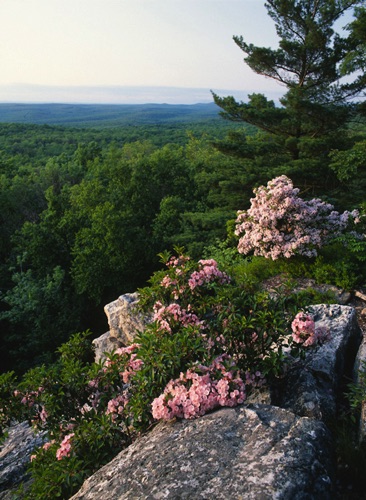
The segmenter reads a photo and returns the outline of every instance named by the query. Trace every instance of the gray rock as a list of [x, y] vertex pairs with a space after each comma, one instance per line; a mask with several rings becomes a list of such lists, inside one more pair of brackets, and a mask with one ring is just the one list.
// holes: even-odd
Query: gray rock
[[86, 500], [106, 498], [111, 499], [254, 499], [304, 500], [317, 499], [325, 500], [333, 498], [332, 489], [331, 437], [323, 423], [309, 418], [296, 416], [290, 411], [267, 405], [256, 405], [232, 409], [226, 408], [192, 421], [185, 420], [172, 423], [161, 423], [151, 432], [134, 443], [86, 481], [79, 492], [72, 499]]
[[151, 317], [145, 316], [139, 313], [135, 309], [140, 297], [136, 291], [135, 293], [125, 294], [121, 296], [115, 301], [108, 304], [104, 307], [110, 329], [110, 337], [114, 337], [124, 345], [128, 345], [133, 343], [135, 337], [138, 332], [143, 330], [148, 322], [151, 321]]
[[100, 361], [105, 359], [105, 353], [109, 353], [124, 345], [117, 338], [111, 336], [109, 331], [99, 337], [93, 340], [92, 343], [94, 347], [95, 357], [95, 362], [97, 363]]
[[362, 333], [357, 321], [355, 310], [351, 307], [334, 304], [332, 305], [320, 305], [312, 306], [311, 310], [315, 320], [316, 327], [325, 326], [329, 328], [331, 335], [331, 340], [316, 348], [310, 350], [305, 360], [296, 362], [287, 373], [279, 392], [272, 401], [284, 408], [288, 408], [295, 413], [302, 416], [307, 416], [328, 421], [336, 416], [338, 400], [344, 378], [352, 375], [353, 366], [356, 354], [362, 338]]
[[23, 422], [14, 425], [9, 428], [9, 436], [0, 448], [0, 500], [13, 498], [12, 491], [22, 483], [25, 483], [29, 478], [26, 472], [27, 465], [29, 464], [31, 455], [34, 449], [40, 447], [44, 442], [44, 433], [35, 434], [27, 422]]
[[[366, 340], [365, 338], [362, 344], [361, 344], [357, 354], [354, 369], [354, 383], [361, 383], [362, 373], [365, 374], [366, 370]], [[358, 435], [360, 443], [366, 440], [366, 401], [364, 400], [361, 405], [359, 417], [359, 426]], [[362, 377], [365, 379], [365, 376]]]
[[143, 330], [148, 322], [152, 321], [152, 316], [141, 314], [135, 310], [139, 300], [139, 294], [137, 292], [122, 295], [116, 300], [108, 304], [104, 307], [110, 330], [92, 341], [95, 349], [95, 361], [98, 362], [105, 359], [105, 353], [113, 351], [120, 347], [129, 345], [134, 342], [134, 338], [138, 332]]

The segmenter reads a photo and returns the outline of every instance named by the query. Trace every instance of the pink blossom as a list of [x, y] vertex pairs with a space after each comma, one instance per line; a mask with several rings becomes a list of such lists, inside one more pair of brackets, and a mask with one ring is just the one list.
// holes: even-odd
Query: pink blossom
[[39, 415], [42, 422], [45, 423], [47, 419], [48, 415], [47, 410], [46, 412], [45, 408], [42, 408], [42, 409]]
[[120, 356], [127, 355], [125, 354], [129, 355], [137, 350], [140, 346], [140, 344], [136, 343], [132, 343], [134, 344], [130, 344], [129, 346], [116, 349], [115, 353], [119, 355]]
[[155, 419], [170, 419], [176, 417], [189, 419], [198, 417], [220, 406], [227, 406], [232, 407], [244, 402], [246, 396], [244, 383], [240, 377], [233, 373], [234, 363], [228, 355], [222, 355], [214, 360], [212, 364], [208, 367], [199, 364], [196, 369], [202, 373], [198, 373], [192, 369], [180, 375], [179, 379], [171, 380], [167, 385], [163, 393], [152, 402], [152, 414]]
[[74, 433], [72, 433], [65, 436], [60, 445], [60, 446], [56, 452], [56, 456], [57, 460], [61, 460], [65, 457], [66, 457], [70, 456], [72, 447], [71, 444], [72, 438], [74, 437]]
[[163, 279], [160, 284], [164, 287], [167, 288], [171, 286], [173, 286], [177, 284], [177, 280], [175, 278], [174, 280], [168, 275], [166, 275]]
[[140, 370], [143, 365], [143, 361], [142, 360], [137, 358], [137, 354], [133, 353], [130, 357], [124, 371], [120, 373], [120, 375], [122, 379], [125, 384], [129, 383], [129, 382], [131, 378], [136, 372]]
[[295, 317], [291, 324], [292, 332], [292, 337], [295, 342], [304, 346], [304, 347], [308, 347], [323, 343], [330, 340], [330, 333], [328, 327], [323, 327], [315, 328], [315, 323], [311, 315], [303, 312], [299, 312]]
[[178, 256], [180, 257], [171, 257], [167, 263], [166, 265], [169, 267], [176, 267], [181, 266], [179, 267], [184, 267], [187, 261], [188, 262], [190, 259], [190, 257], [182, 255]]
[[48, 450], [55, 442], [53, 439], [52, 441], [45, 443], [42, 448], [45, 450]]
[[124, 409], [129, 400], [127, 392], [125, 390], [125, 392], [119, 395], [115, 398], [109, 401], [107, 406], [106, 415], [110, 414], [112, 415], [112, 419], [115, 420], [118, 418], [118, 415], [122, 415], [124, 411]]
[[259, 255], [275, 260], [281, 257], [289, 258], [297, 254], [309, 257], [316, 257], [318, 249], [335, 237], [340, 235], [347, 229], [350, 220], [358, 218], [358, 211], [340, 213], [333, 210], [333, 206], [318, 199], [306, 201], [298, 196], [299, 189], [293, 187], [292, 181], [287, 177], [283, 175], [268, 182], [267, 187], [262, 186], [254, 190], [256, 197], [251, 199], [251, 206], [249, 210], [238, 212], [237, 222], [235, 234], [240, 237], [238, 247], [239, 253], [246, 254], [253, 250], [255, 255]]
[[172, 303], [167, 306], [162, 305], [161, 301], [157, 301], [154, 305], [154, 313], [153, 320], [158, 322], [160, 330], [164, 330], [170, 333], [172, 332], [172, 328], [173, 322], [179, 323], [183, 326], [199, 326], [200, 328], [204, 328], [204, 322], [200, 320], [194, 313], [189, 311], [189, 306], [188, 309], [181, 308], [180, 304]]
[[26, 393], [21, 400], [22, 405], [26, 405], [30, 408], [34, 406], [35, 402], [35, 397], [37, 396], [37, 392], [35, 391], [31, 391], [30, 393]]
[[[124, 383], [128, 383], [133, 375], [139, 370], [140, 370], [143, 364], [142, 360], [137, 358], [137, 352], [141, 344], [134, 343], [126, 347], [115, 349], [115, 355], [119, 356], [122, 360], [125, 360], [125, 364], [124, 369], [120, 374], [121, 378], [123, 379]], [[121, 360], [116, 361], [116, 360], [107, 359], [104, 366], [103, 370], [106, 374], [107, 369], [111, 366], [117, 363], [121, 363]], [[99, 384], [98, 380], [96, 379], [89, 382], [89, 387], [93, 388], [97, 388]]]
[[212, 282], [216, 281], [221, 284], [230, 283], [230, 277], [225, 273], [219, 270], [217, 266], [217, 262], [212, 259], [208, 260], [199, 260], [199, 270], [192, 273], [188, 282], [189, 286], [192, 291], [196, 288]]

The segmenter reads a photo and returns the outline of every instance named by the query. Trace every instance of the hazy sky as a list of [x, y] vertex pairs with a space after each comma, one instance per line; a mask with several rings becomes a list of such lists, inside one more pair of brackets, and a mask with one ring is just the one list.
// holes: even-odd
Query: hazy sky
[[[267, 14], [263, 0], [0, 0], [0, 101], [24, 101], [28, 100], [59, 101], [127, 102], [131, 95], [129, 87], [172, 87], [169, 99], [183, 102], [185, 93], [194, 102], [211, 101], [209, 89], [241, 90], [245, 93], [255, 91], [282, 91], [282, 87], [272, 81], [254, 74], [243, 62], [244, 55], [232, 40], [232, 35], [242, 35], [246, 41], [265, 46], [275, 46], [277, 40], [273, 23]], [[141, 89], [134, 102], [150, 100], [164, 102], [163, 96], [159, 99], [152, 89]], [[196, 89], [192, 91], [185, 90], [180, 98], [180, 87]]]
[[[179, 101], [179, 87], [196, 89], [182, 92], [195, 101], [211, 100], [209, 90], [236, 89], [244, 91], [282, 89], [277, 85], [252, 73], [242, 61], [244, 55], [232, 40], [232, 35], [243, 35], [247, 41], [269, 46], [276, 43], [275, 31], [262, 0], [0, 0], [0, 101], [34, 100], [57, 101], [80, 101], [109, 102], [128, 101], [131, 89], [122, 89], [118, 87], [176, 87], [170, 93], [170, 99]], [[134, 101], [154, 100], [154, 89], [141, 89]]]

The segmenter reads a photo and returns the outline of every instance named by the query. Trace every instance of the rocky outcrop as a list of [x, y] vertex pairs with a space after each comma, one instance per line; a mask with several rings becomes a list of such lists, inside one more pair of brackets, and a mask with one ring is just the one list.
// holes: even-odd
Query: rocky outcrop
[[126, 499], [208, 499], [278, 499], [283, 500], [330, 499], [335, 497], [334, 462], [334, 440], [327, 426], [327, 421], [335, 417], [344, 376], [349, 375], [362, 337], [353, 308], [339, 305], [322, 305], [312, 307], [317, 326], [326, 326], [330, 329], [332, 337], [331, 341], [309, 352], [305, 359], [292, 366], [280, 384], [267, 393], [256, 395], [256, 401], [270, 401], [271, 404], [247, 404], [235, 409], [224, 408], [193, 421], [176, 421], [157, 425], [153, 431], [138, 440], [85, 482], [83, 487], [72, 499], [91, 500], [101, 498]]
[[139, 300], [139, 294], [136, 292], [122, 295], [116, 300], [106, 305], [104, 309], [107, 316], [109, 327], [109, 331], [93, 341], [95, 352], [95, 358], [97, 362], [104, 357], [104, 352], [110, 352], [122, 346], [126, 346], [133, 343], [135, 337], [138, 332], [143, 330], [146, 325], [152, 318], [135, 311]]
[[9, 430], [9, 436], [0, 448], [0, 499], [5, 500], [13, 498], [13, 490], [17, 488], [21, 483], [25, 483], [29, 479], [26, 473], [27, 466], [29, 463], [32, 452], [36, 447], [40, 447], [44, 441], [44, 437], [43, 433], [35, 435], [33, 431], [26, 421], [12, 426]]
[[123, 346], [123, 344], [118, 338], [110, 336], [110, 331], [107, 332], [92, 341], [92, 343], [94, 348], [95, 360], [97, 363], [105, 358], [105, 354], [113, 351], [118, 348]]
[[[356, 360], [354, 367], [354, 379], [356, 383], [360, 383], [365, 384], [366, 366], [366, 339], [364, 338], [357, 355]], [[366, 441], [366, 401], [363, 401], [361, 405], [359, 419], [359, 442]]]
[[[335, 305], [321, 305], [312, 307], [317, 326], [327, 326], [331, 333], [331, 341], [317, 348], [310, 350], [305, 359], [293, 364], [279, 384], [252, 396], [244, 405], [236, 408], [223, 408], [195, 420], [161, 422], [151, 431], [140, 438], [87, 480], [73, 499], [96, 500], [105, 499], [225, 499], [236, 499], [323, 500], [336, 498], [334, 451], [334, 437], [326, 425], [337, 416], [338, 402], [346, 376], [347, 383], [354, 367], [354, 361], [362, 335], [357, 323], [355, 310], [351, 307]], [[0, 491], [15, 484], [29, 459], [34, 442], [27, 447], [23, 459], [10, 453], [21, 447], [18, 442], [29, 439], [21, 434], [13, 444], [9, 441], [1, 450], [2, 464], [15, 463], [10, 470], [6, 464], [1, 470], [9, 470], [0, 481]], [[112, 332], [126, 331], [117, 317], [117, 308], [111, 308], [109, 319]], [[132, 313], [138, 297], [134, 294], [128, 300], [119, 298], [117, 302], [125, 302], [121, 308], [123, 314]], [[357, 358], [356, 372], [366, 355], [364, 344]], [[133, 331], [142, 327], [130, 317], [127, 323]], [[7, 492], [2, 492], [0, 499], [11, 498]], [[111, 338], [121, 342], [115, 333]]]
[[290, 409], [298, 415], [311, 417], [328, 421], [335, 418], [342, 385], [345, 381], [344, 376], [349, 381], [352, 376], [353, 364], [363, 336], [358, 325], [355, 310], [351, 307], [334, 304], [332, 305], [320, 305], [312, 306], [311, 311], [317, 326], [323, 326], [329, 329], [331, 336], [331, 340], [315, 350], [309, 352], [305, 360], [296, 362], [289, 370], [279, 389], [279, 393], [274, 395], [272, 401], [282, 407]]
[[89, 500], [104, 498], [113, 499], [253, 499], [332, 499], [331, 435], [323, 423], [304, 417], [299, 417], [287, 410], [266, 405], [252, 407], [226, 408], [192, 421], [183, 420], [172, 423], [161, 423], [151, 432], [122, 452], [109, 464], [86, 481], [81, 489], [72, 499]]

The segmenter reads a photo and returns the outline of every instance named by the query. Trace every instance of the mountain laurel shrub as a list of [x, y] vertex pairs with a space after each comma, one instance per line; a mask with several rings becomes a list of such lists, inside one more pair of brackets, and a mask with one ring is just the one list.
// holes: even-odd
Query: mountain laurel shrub
[[235, 234], [240, 237], [237, 250], [244, 255], [254, 250], [254, 255], [260, 255], [274, 260], [280, 257], [290, 258], [295, 255], [300, 255], [308, 257], [317, 257], [319, 249], [335, 238], [340, 236], [348, 230], [352, 221], [359, 222], [359, 214], [357, 210], [351, 212], [345, 211], [342, 215], [335, 211], [332, 205], [315, 198], [307, 201], [298, 196], [299, 189], [293, 187], [292, 181], [287, 176], [283, 175], [268, 182], [267, 186], [261, 186], [254, 190], [256, 197], [251, 199], [251, 207], [246, 211], [239, 211]]
[[302, 316], [294, 320], [296, 310], [289, 310], [287, 299], [276, 299], [263, 292], [255, 294], [236, 282], [211, 259], [193, 261], [180, 250], [175, 257], [167, 253], [161, 256], [166, 265], [164, 270], [156, 272], [150, 280], [150, 286], [140, 290], [140, 309], [154, 310], [153, 321], [138, 333], [133, 344], [106, 354], [106, 359], [99, 363], [90, 362], [90, 332], [75, 335], [59, 349], [59, 360], [51, 366], [41, 366], [29, 371], [19, 383], [12, 374], [0, 378], [1, 424], [8, 425], [12, 418], [28, 420], [35, 429], [45, 431], [44, 445], [33, 452], [29, 468], [33, 481], [26, 491], [19, 490], [19, 498], [32, 499], [69, 498], [92, 473], [106, 463], [158, 420], [176, 418], [195, 418], [222, 406], [235, 406], [244, 402], [254, 388], [259, 388], [283, 372], [285, 361], [324, 341], [326, 337], [322, 332], [315, 332], [315, 326], [310, 317]]

